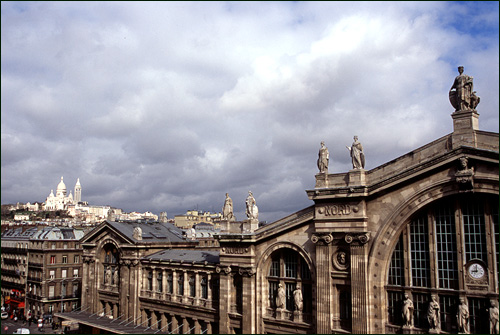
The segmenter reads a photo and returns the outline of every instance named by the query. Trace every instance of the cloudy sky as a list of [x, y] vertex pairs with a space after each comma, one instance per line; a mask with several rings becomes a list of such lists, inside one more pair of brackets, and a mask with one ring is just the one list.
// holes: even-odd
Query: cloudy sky
[[474, 77], [474, 88], [481, 98], [479, 128], [499, 132], [499, 2], [130, 2], [21, 2], [1, 1], [1, 203], [44, 201], [63, 176], [69, 192], [80, 177], [83, 199], [94, 205], [108, 205], [128, 211], [167, 211], [169, 219], [190, 209], [221, 211], [226, 191], [233, 199], [237, 220], [245, 219], [244, 202], [249, 190], [253, 191], [260, 213], [259, 219], [271, 222], [313, 204], [304, 191], [314, 188], [319, 143], [324, 140], [330, 152], [330, 173], [345, 173], [352, 167], [347, 146], [356, 134], [364, 148], [368, 170], [452, 132], [451, 106], [447, 96], [460, 64], [465, 67], [465, 73]]

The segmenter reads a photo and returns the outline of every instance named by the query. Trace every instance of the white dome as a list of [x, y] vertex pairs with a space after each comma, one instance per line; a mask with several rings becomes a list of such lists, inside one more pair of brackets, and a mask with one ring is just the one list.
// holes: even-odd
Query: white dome
[[64, 195], [66, 195], [66, 186], [63, 181], [63, 177], [61, 177], [61, 180], [57, 187], [56, 194], [58, 195], [62, 193]]

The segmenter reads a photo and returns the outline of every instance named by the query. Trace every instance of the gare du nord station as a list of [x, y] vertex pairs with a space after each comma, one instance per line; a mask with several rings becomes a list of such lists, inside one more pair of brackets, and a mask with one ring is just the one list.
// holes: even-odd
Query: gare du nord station
[[62, 319], [78, 323], [87, 333], [173, 333], [220, 334], [309, 333], [319, 334], [346, 333], [498, 333], [499, 167], [499, 134], [480, 130], [479, 98], [473, 90], [473, 79], [460, 69], [449, 93], [451, 120], [454, 131], [371, 170], [364, 170], [364, 152], [357, 138], [349, 149], [354, 168], [344, 173], [328, 173], [328, 148], [323, 143], [318, 155], [318, 172], [313, 186], [305, 192], [313, 204], [275, 222], [260, 226], [257, 219], [249, 213], [245, 221], [235, 221], [226, 215], [216, 236], [219, 245], [215, 248], [184, 238], [176, 227], [167, 223], [130, 223], [107, 220], [81, 238], [83, 250], [82, 303], [80, 310], [55, 314]]

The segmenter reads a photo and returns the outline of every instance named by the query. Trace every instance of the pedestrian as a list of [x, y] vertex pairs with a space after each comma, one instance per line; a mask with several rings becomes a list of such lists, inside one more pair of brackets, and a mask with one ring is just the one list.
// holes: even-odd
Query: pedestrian
[[38, 328], [40, 332], [43, 332], [43, 320], [44, 319], [40, 318], [38, 320]]

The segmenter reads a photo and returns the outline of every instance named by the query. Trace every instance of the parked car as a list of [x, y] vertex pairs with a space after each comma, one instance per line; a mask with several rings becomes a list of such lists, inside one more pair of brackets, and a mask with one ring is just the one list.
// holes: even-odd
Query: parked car
[[30, 334], [30, 330], [27, 328], [18, 328], [17, 330], [12, 333], [14, 334]]
[[9, 316], [7, 312], [1, 312], [1, 319], [8, 319]]

